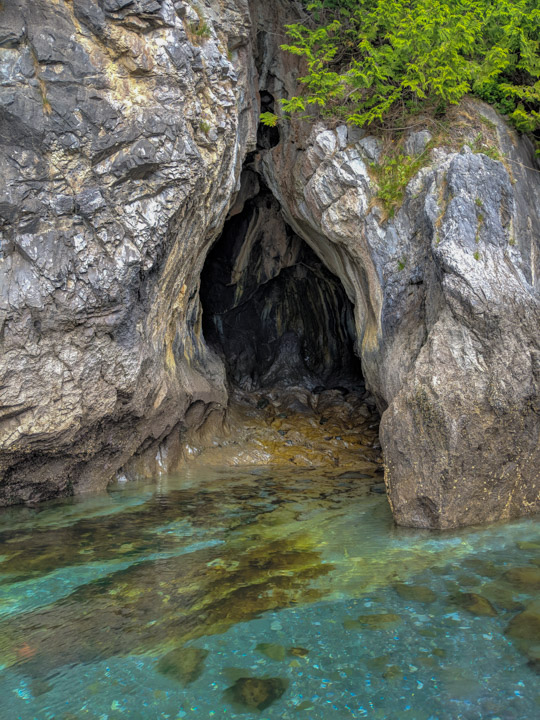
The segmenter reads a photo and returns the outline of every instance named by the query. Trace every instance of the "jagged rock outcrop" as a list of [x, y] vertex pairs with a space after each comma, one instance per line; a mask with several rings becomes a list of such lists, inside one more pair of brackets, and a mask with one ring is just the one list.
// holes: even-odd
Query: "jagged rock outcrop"
[[247, 0], [192, 5], [178, 0], [14, 0], [0, 7], [0, 342], [0, 505], [49, 497], [104, 486], [119, 467], [143, 446], [170, 433], [185, 418], [189, 406], [207, 410], [226, 401], [223, 368], [207, 349], [200, 335], [199, 276], [207, 249], [223, 224], [247, 152], [255, 146], [258, 113]]
[[401, 207], [390, 218], [379, 203], [375, 167], [385, 155], [378, 140], [354, 128], [292, 122], [256, 135], [259, 104], [268, 109], [296, 88], [297, 58], [278, 52], [281, 28], [295, 13], [295, 3], [230, 0], [192, 4], [178, 0], [16, 0], [0, 10], [0, 142], [2, 185], [0, 192], [0, 504], [41, 499], [104, 485], [134, 454], [154, 458], [161, 439], [176, 437], [226, 403], [223, 364], [203, 342], [198, 291], [203, 262], [229, 211], [241, 214], [246, 199], [238, 180], [247, 152], [281, 207], [285, 221], [339, 279], [354, 307], [358, 349], [367, 383], [383, 413], [381, 432], [389, 499], [398, 524], [442, 528], [526, 514], [540, 509], [540, 346], [540, 177], [532, 150], [488, 107], [469, 102], [465, 130], [425, 149], [430, 136], [424, 128], [404, 139], [407, 153], [424, 153], [423, 166], [407, 187]]

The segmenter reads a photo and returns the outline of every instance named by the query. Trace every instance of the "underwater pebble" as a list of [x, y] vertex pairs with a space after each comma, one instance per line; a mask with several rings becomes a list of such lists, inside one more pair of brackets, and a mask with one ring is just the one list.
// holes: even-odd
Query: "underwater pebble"
[[190, 684], [202, 674], [204, 667], [204, 661], [208, 654], [208, 651], [193, 647], [182, 647], [172, 650], [160, 659], [156, 667], [157, 671], [161, 674], [178, 682], [185, 686]]
[[228, 688], [225, 692], [225, 696], [233, 705], [238, 704], [247, 708], [261, 710], [265, 709], [278, 699], [283, 695], [288, 686], [288, 681], [281, 678], [261, 678], [249, 677], [247, 678], [239, 678], [234, 685]]
[[282, 661], [285, 659], [286, 653], [285, 647], [282, 645], [274, 643], [259, 643], [256, 647], [256, 651], [260, 652], [270, 659], [277, 661]]

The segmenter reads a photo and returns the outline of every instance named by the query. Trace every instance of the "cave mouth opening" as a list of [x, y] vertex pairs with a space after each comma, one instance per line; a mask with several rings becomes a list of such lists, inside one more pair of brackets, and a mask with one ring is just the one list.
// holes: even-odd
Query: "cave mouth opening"
[[[226, 367], [231, 403], [240, 403], [265, 412], [272, 426], [290, 446], [293, 435], [295, 442], [311, 448], [313, 457], [327, 455], [331, 464], [341, 464], [337, 447], [326, 448], [324, 443], [343, 441], [349, 450], [356, 441], [372, 451], [364, 459], [378, 461], [378, 418], [374, 399], [366, 389], [360, 361], [354, 349], [356, 335], [353, 306], [339, 279], [329, 271], [309, 246], [285, 223], [279, 204], [258, 173], [246, 166], [243, 172], [240, 191], [220, 236], [209, 252], [201, 276], [201, 302], [203, 310], [203, 332], [206, 343], [221, 357]], [[307, 426], [301, 438], [298, 431], [305, 420], [323, 434], [317, 439]], [[290, 422], [280, 427], [279, 420]]]
[[201, 277], [201, 299], [203, 310], [203, 331], [207, 344], [220, 354], [225, 364], [230, 385], [248, 392], [295, 385], [311, 391], [338, 388], [354, 390], [365, 390], [360, 361], [354, 352], [355, 332], [353, 308], [339, 279], [326, 268], [313, 251], [284, 221], [277, 201], [255, 172], [246, 170], [242, 180], [242, 207], [233, 208], [220, 237], [209, 252]]

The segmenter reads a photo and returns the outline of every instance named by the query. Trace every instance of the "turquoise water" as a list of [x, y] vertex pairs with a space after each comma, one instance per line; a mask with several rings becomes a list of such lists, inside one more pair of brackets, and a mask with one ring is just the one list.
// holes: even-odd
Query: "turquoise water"
[[347, 718], [459, 720], [535, 720], [540, 717], [540, 521], [529, 519], [452, 533], [426, 533], [395, 528], [384, 496], [370, 494], [366, 475], [325, 477], [314, 472], [192, 471], [151, 484], [115, 485], [105, 494], [46, 504], [35, 509], [13, 508], [0, 513], [0, 720], [90, 720], [208, 718], [329, 720]]

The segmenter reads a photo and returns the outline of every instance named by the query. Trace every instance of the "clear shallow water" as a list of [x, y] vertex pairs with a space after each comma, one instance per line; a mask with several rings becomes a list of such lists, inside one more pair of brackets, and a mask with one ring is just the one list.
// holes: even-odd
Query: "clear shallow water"
[[0, 513], [0, 720], [95, 719], [238, 718], [328, 720], [338, 718], [473, 720], [536, 720], [540, 715], [540, 521], [532, 519], [446, 534], [400, 530], [393, 526], [385, 498], [368, 494], [369, 479], [326, 477], [314, 473], [220, 472], [190, 471], [155, 484], [113, 487], [108, 494], [44, 505], [36, 509], [16, 508]]

